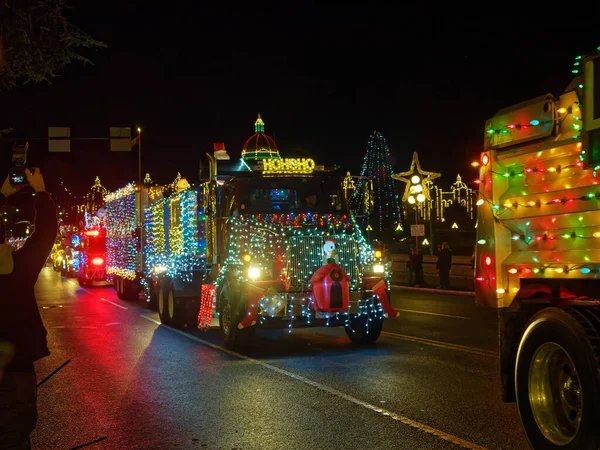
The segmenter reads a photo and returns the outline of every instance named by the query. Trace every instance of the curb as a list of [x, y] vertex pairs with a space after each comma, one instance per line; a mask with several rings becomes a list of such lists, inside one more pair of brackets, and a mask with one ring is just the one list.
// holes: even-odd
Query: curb
[[469, 296], [474, 297], [475, 293], [472, 291], [466, 291], [446, 290], [430, 288], [410, 287], [409, 286], [395, 285], [394, 284], [390, 287], [403, 290], [425, 292], [434, 293], [448, 295], [465, 296]]

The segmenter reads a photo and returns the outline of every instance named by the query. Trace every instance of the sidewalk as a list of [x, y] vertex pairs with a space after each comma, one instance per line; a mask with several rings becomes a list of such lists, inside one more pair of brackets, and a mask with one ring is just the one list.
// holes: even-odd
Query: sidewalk
[[414, 287], [403, 285], [396, 284], [392, 284], [392, 288], [410, 291], [416, 291], [434, 293], [447, 295], [468, 296], [474, 297], [475, 293], [472, 291], [466, 291], [447, 289], [440, 289], [428, 287]]

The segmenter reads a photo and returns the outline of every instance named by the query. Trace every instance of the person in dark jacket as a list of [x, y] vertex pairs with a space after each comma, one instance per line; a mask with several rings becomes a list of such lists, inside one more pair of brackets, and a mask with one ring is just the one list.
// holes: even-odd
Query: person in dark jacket
[[413, 257], [414, 282], [414, 285], [418, 287], [423, 287], [425, 283], [424, 281], [423, 264], [423, 252], [420, 250], [415, 250]]
[[[38, 168], [24, 170], [29, 184], [35, 192], [35, 230], [18, 251], [3, 242], [5, 238], [4, 230], [0, 230], [0, 312], [0, 341], [10, 344], [14, 350], [12, 358], [5, 368], [0, 383], [0, 448], [21, 449], [31, 449], [30, 435], [37, 425], [37, 392], [34, 362], [50, 354], [47, 344], [47, 333], [42, 321], [34, 293], [34, 286], [53, 246], [57, 233], [57, 209], [45, 189], [44, 180]], [[7, 176], [0, 191], [0, 206], [5, 204], [7, 198], [20, 190], [23, 186], [11, 185]]]
[[410, 252], [408, 257], [406, 266], [408, 274], [408, 283], [409, 287], [414, 285], [414, 263], [415, 251], [411, 247]]
[[449, 289], [450, 285], [450, 274], [452, 263], [452, 253], [447, 242], [444, 242], [438, 256], [437, 264], [437, 268], [439, 275], [440, 280], [440, 284], [439, 288], [444, 289]]

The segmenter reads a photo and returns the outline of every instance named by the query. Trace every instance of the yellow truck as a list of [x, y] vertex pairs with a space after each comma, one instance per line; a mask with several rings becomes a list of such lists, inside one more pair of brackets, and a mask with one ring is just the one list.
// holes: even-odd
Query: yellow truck
[[485, 143], [480, 159], [475, 287], [477, 305], [498, 309], [501, 374], [503, 401], [517, 403], [522, 423], [531, 447], [537, 449], [600, 449], [600, 285], [600, 54], [576, 58], [574, 71], [577, 75], [558, 99], [549, 94], [498, 111], [485, 125]]

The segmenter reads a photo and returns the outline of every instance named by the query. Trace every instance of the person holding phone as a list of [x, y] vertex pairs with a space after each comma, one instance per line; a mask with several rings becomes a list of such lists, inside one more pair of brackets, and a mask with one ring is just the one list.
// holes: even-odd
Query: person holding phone
[[[0, 312], [0, 342], [8, 343], [14, 351], [11, 360], [4, 368], [0, 383], [0, 448], [21, 449], [31, 449], [30, 435], [37, 425], [37, 384], [34, 362], [50, 354], [47, 344], [47, 333], [41, 318], [34, 293], [34, 286], [52, 248], [57, 234], [57, 211], [54, 203], [45, 189], [44, 179], [39, 169], [35, 168], [29, 169], [25, 168], [24, 172], [28, 185], [35, 191], [35, 230], [18, 251], [4, 242], [5, 231], [0, 220]], [[16, 193], [26, 185], [11, 185], [9, 174], [0, 190], [0, 207], [4, 205], [8, 197]]]

